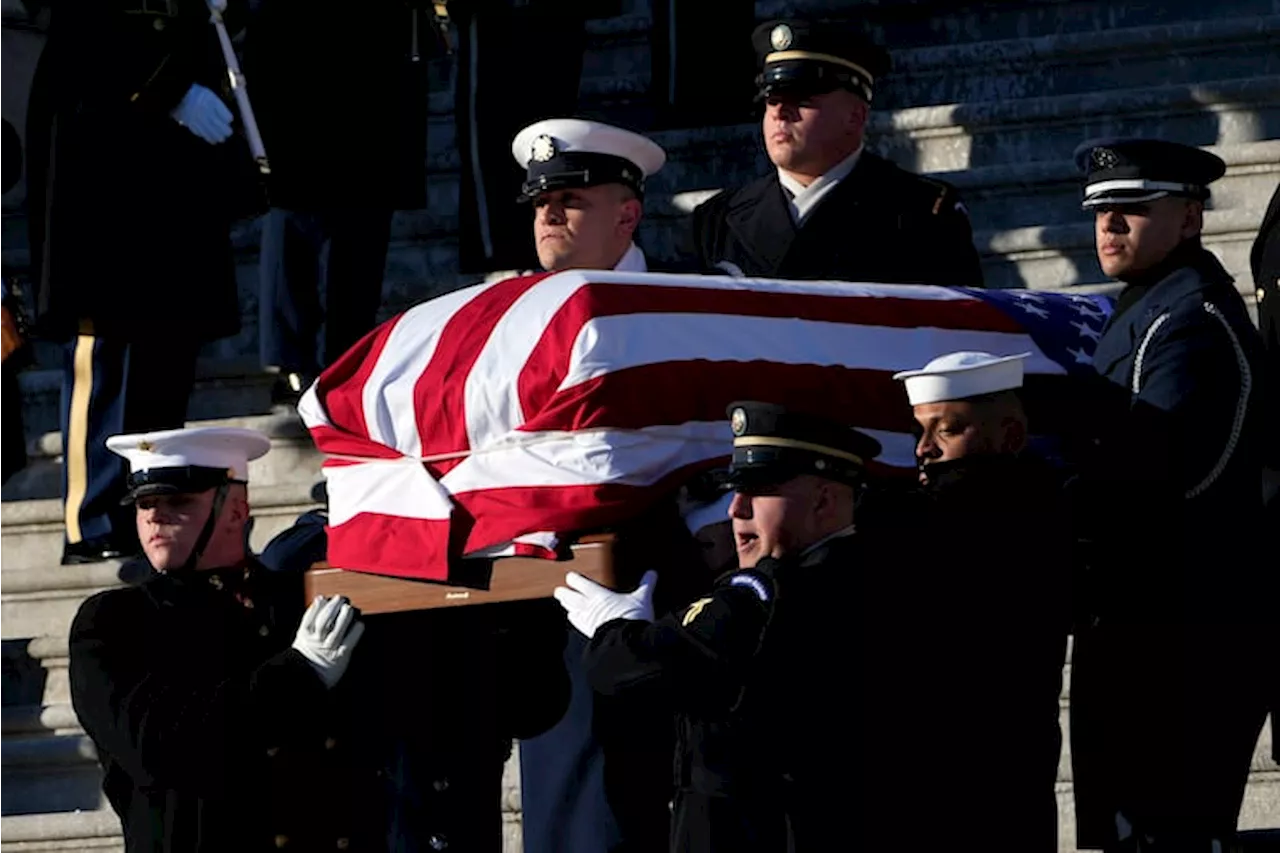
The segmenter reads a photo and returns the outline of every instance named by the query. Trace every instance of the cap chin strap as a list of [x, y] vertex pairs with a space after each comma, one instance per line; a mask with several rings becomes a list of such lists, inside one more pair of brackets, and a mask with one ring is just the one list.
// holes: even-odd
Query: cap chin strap
[[197, 540], [190, 556], [182, 568], [183, 571], [191, 571], [196, 569], [198, 562], [211, 538], [228, 495], [230, 483], [224, 483], [216, 487], [210, 513]]

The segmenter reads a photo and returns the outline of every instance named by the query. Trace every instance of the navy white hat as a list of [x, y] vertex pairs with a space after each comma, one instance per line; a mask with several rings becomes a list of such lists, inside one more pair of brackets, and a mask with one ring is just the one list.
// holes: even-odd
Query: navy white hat
[[1208, 185], [1225, 174], [1225, 161], [1213, 154], [1193, 146], [1156, 139], [1136, 138], [1106, 138], [1087, 141], [1075, 149], [1075, 163], [1086, 176], [1082, 206], [1086, 209], [1105, 204], [1138, 204], [1173, 195], [1205, 200], [1210, 196]]
[[753, 45], [763, 69], [757, 79], [761, 99], [786, 92], [800, 94], [820, 94], [843, 88], [851, 90], [870, 102], [873, 96], [874, 83], [890, 69], [890, 57], [887, 51], [873, 42], [854, 24], [795, 20], [775, 20], [759, 25], [753, 33]]
[[867, 461], [880, 453], [881, 445], [876, 439], [831, 419], [803, 412], [788, 410], [781, 405], [752, 401], [730, 403], [727, 410], [734, 438], [733, 453], [726, 485], [738, 489], [780, 484], [797, 476], [809, 474], [851, 484], [861, 479]]
[[661, 147], [643, 135], [599, 122], [570, 118], [542, 120], [526, 127], [515, 136], [511, 150], [516, 161], [527, 173], [520, 200], [531, 200], [540, 193], [562, 188], [585, 187], [609, 183], [620, 183], [642, 196], [645, 180], [665, 165], [666, 153]]
[[270, 439], [258, 430], [226, 427], [197, 427], [108, 437], [106, 444], [108, 448], [128, 461], [130, 468], [128, 479], [129, 492], [124, 502], [128, 503], [146, 495], [202, 492], [229, 483], [246, 483], [248, 479], [248, 462], [264, 455], [270, 448]]
[[962, 351], [947, 354], [932, 360], [921, 369], [902, 371], [894, 374], [893, 379], [904, 381], [911, 406], [972, 398], [1019, 388], [1023, 385], [1024, 369], [1023, 362], [1031, 353], [1002, 356], [973, 351]]

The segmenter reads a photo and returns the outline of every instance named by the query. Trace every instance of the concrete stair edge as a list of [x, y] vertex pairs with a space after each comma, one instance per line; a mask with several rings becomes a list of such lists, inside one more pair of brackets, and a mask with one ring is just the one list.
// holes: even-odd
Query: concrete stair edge
[[121, 836], [121, 825], [114, 812], [108, 808], [104, 809], [27, 815], [7, 815], [0, 819], [0, 836], [6, 845], [15, 842], [94, 839], [117, 837]]

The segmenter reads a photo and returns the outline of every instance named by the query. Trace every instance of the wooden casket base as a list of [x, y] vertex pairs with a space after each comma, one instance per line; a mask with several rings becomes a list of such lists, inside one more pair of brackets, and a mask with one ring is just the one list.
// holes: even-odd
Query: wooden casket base
[[451, 570], [451, 583], [398, 578], [341, 569], [319, 562], [305, 573], [304, 588], [307, 602], [318, 596], [344, 595], [365, 615], [526, 600], [552, 597], [554, 587], [562, 586], [566, 572], [574, 571], [612, 588], [632, 589], [635, 583], [618, 558], [617, 537], [611, 533], [583, 536], [570, 546], [571, 558], [559, 561], [528, 557], [505, 557], [493, 559], [465, 559]]

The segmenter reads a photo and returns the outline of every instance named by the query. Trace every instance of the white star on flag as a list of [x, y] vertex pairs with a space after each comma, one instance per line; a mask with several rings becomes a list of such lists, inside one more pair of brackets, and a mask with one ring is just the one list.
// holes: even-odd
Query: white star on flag
[[1033, 314], [1042, 318], [1046, 318], [1050, 316], [1050, 312], [1034, 304], [1022, 301], [1015, 303], [1019, 308], [1029, 313]]
[[1082, 349], [1070, 349], [1070, 348], [1065, 351], [1073, 357], [1078, 364], [1092, 364], [1092, 355], [1086, 352]]
[[1095, 305], [1092, 302], [1086, 301], [1076, 304], [1076, 310], [1082, 314], [1092, 319], [1098, 319], [1104, 316], [1103, 312]]
[[1086, 323], [1078, 322], [1072, 322], [1071, 326], [1077, 329], [1082, 337], [1087, 337], [1094, 341], [1099, 341], [1101, 332]]
[[1013, 292], [1014, 297], [1021, 300], [1028, 300], [1039, 303], [1044, 301], [1044, 296], [1040, 294], [1030, 291], [1021, 290]]

